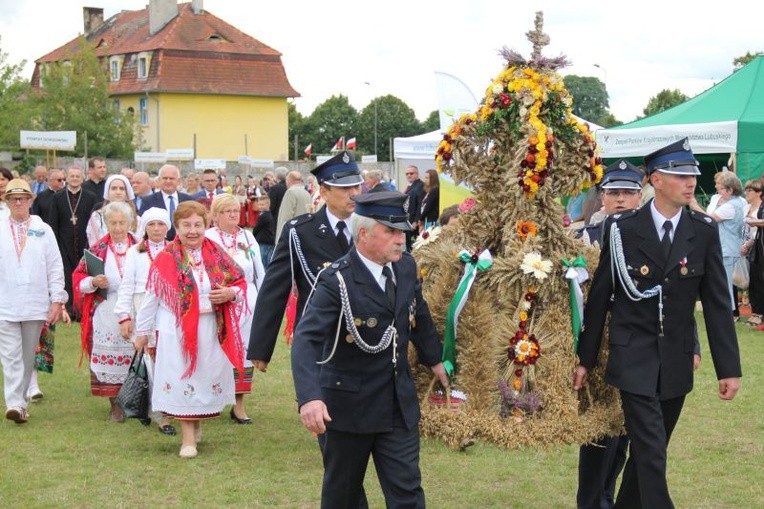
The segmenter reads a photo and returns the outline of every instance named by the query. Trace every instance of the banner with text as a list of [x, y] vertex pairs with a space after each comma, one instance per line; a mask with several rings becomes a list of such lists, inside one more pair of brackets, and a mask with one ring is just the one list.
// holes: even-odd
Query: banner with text
[[738, 132], [737, 121], [724, 121], [707, 123], [667, 125], [626, 129], [604, 129], [597, 131], [595, 135], [597, 143], [602, 149], [601, 157], [606, 158], [629, 157], [644, 156], [673, 142], [688, 137], [692, 151], [696, 154], [736, 153]]
[[20, 133], [20, 148], [25, 149], [59, 150], [70, 151], [74, 150], [76, 146], [76, 131], [28, 131], [22, 130]]

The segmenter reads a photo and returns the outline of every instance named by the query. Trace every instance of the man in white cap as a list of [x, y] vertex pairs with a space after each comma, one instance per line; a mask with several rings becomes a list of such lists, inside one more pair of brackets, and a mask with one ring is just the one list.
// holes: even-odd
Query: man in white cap
[[44, 325], [54, 324], [62, 318], [67, 297], [64, 287], [64, 269], [54, 234], [51, 228], [37, 216], [30, 215], [30, 207], [34, 196], [27, 182], [22, 179], [13, 179], [7, 185], [3, 198], [10, 208], [10, 220], [0, 222], [0, 278], [0, 295], [12, 296], [13, 305], [0, 306], [0, 361], [3, 367], [5, 404], [7, 408], [4, 416], [20, 425], [28, 421], [28, 401], [26, 396], [34, 367], [35, 351]]

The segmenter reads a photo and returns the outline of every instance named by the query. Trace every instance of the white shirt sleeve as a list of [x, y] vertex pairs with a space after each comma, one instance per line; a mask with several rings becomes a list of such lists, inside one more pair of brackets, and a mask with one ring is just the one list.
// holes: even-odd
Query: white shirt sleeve
[[156, 294], [152, 291], [147, 291], [142, 302], [141, 308], [137, 311], [135, 325], [135, 336], [151, 336], [154, 332], [154, 326], [160, 301]]
[[135, 248], [131, 247], [126, 255], [123, 278], [119, 287], [117, 300], [114, 308], [114, 312], [119, 320], [131, 317], [133, 311], [132, 307], [133, 297], [135, 293], [135, 287], [137, 263], [137, 258], [138, 254]]
[[721, 220], [729, 220], [735, 218], [736, 211], [734, 206], [729, 200], [722, 205], [717, 207], [713, 213], [717, 215]]

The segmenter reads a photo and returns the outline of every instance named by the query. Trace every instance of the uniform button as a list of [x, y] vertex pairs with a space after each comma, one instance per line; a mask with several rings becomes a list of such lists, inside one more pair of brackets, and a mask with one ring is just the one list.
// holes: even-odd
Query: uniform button
[[664, 282], [668, 283], [669, 282], [669, 278], [666, 278], [665, 277]]
[[338, 380], [335, 385], [338, 386], [342, 385], [341, 384], [340, 380], [339, 382]]

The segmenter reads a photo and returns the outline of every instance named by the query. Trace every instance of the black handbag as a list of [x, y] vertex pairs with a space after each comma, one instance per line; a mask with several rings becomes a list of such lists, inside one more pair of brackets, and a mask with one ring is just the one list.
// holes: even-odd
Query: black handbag
[[136, 352], [132, 360], [127, 377], [122, 385], [116, 399], [117, 403], [127, 418], [135, 418], [143, 420], [148, 419], [150, 398], [148, 375], [142, 352]]

